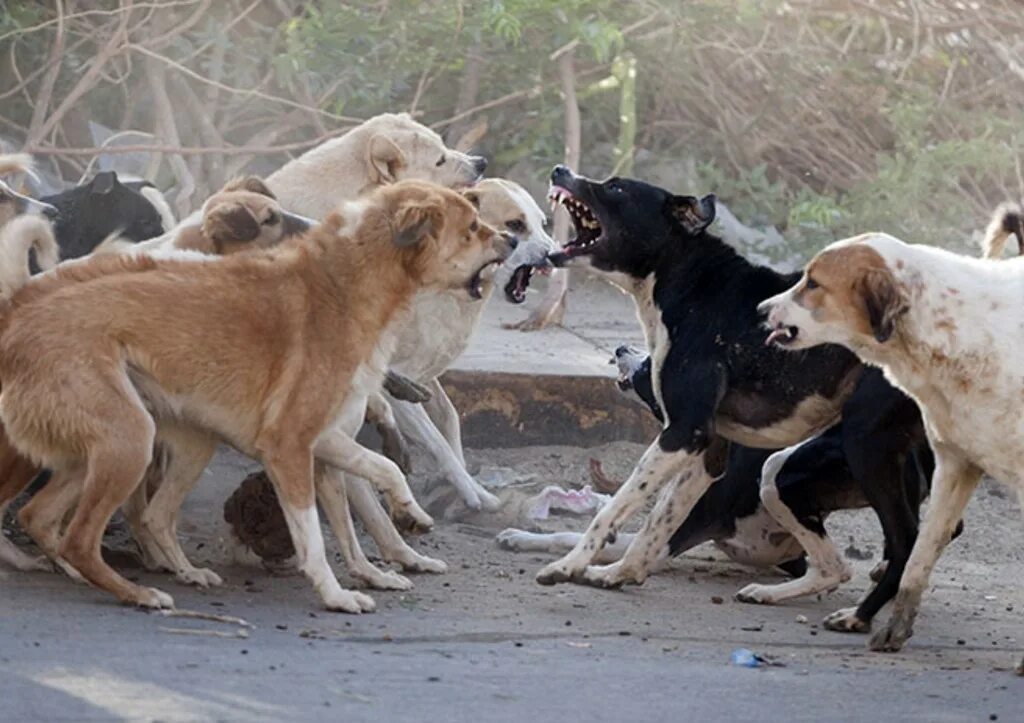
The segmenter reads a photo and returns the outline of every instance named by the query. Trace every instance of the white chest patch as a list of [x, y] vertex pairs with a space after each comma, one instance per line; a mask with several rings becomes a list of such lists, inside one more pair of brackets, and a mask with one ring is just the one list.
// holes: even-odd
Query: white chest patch
[[669, 423], [669, 411], [664, 404], [661, 386], [661, 370], [670, 346], [670, 342], [668, 330], [663, 322], [661, 311], [654, 302], [653, 295], [656, 278], [653, 274], [640, 282], [634, 282], [629, 289], [634, 298], [638, 317], [644, 332], [646, 344], [651, 357], [651, 376], [653, 393], [663, 415], [665, 428]]

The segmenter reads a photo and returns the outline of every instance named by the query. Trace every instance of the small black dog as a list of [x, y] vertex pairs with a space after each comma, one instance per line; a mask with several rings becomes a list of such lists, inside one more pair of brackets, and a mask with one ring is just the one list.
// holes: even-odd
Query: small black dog
[[[145, 181], [121, 182], [114, 171], [99, 172], [88, 183], [39, 199], [58, 209], [53, 221], [55, 236], [61, 251], [62, 260], [78, 258], [90, 253], [109, 236], [115, 233], [124, 238], [136, 242], [156, 237], [171, 229], [166, 228], [160, 210], [148, 196], [158, 193], [152, 183]], [[154, 189], [145, 195], [142, 189]]]

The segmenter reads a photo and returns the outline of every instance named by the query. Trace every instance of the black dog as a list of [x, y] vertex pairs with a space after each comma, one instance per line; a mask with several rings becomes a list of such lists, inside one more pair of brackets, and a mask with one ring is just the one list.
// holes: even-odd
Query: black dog
[[[729, 519], [709, 518], [708, 511], [722, 515], [734, 510], [747, 517], [763, 498], [766, 507], [780, 503], [790, 512], [783, 514], [782, 527], [802, 541], [811, 558], [809, 574], [800, 573], [802, 579], [774, 586], [750, 585], [736, 595], [741, 602], [776, 603], [790, 598], [824, 591], [847, 579], [845, 567], [832, 579], [820, 574], [829, 560], [840, 558], [823, 525], [830, 512], [871, 506], [879, 518], [885, 538], [884, 563], [872, 573], [878, 583], [856, 607], [838, 611], [825, 619], [825, 628], [847, 632], [867, 632], [875, 613], [893, 597], [917, 535], [919, 505], [930, 486], [934, 463], [916, 403], [886, 381], [878, 368], [865, 369], [851, 397], [843, 404], [842, 421], [818, 436], [775, 454], [731, 444], [727, 473], [713, 485], [669, 542], [669, 554], [674, 555], [700, 542], [701, 531], [729, 525]], [[657, 417], [662, 419], [651, 385], [650, 360], [625, 346], [615, 351], [620, 370], [619, 388], [635, 391]], [[763, 479], [759, 459], [765, 463]]]
[[[706, 230], [715, 216], [715, 199], [678, 196], [642, 181], [614, 178], [602, 183], [574, 175], [567, 167], [555, 167], [550, 197], [570, 211], [577, 237], [549, 259], [555, 266], [586, 265], [605, 274], [633, 295], [651, 355], [653, 393], [664, 418], [664, 428], [615, 496], [595, 517], [584, 536], [569, 554], [538, 572], [537, 580], [546, 584], [572, 580], [605, 587], [641, 581], [698, 500], [724, 470], [727, 440], [758, 448], [775, 449], [796, 443], [833, 425], [862, 371], [854, 355], [837, 346], [822, 346], [795, 355], [766, 346], [756, 304], [795, 283], [798, 274], [785, 275], [752, 264]], [[601, 569], [589, 566], [602, 546], [613, 539], [627, 519], [660, 493], [669, 485], [621, 560]]]
[[109, 236], [115, 233], [129, 240], [136, 242], [159, 236], [170, 229], [164, 227], [161, 215], [154, 203], [142, 193], [142, 188], [156, 188], [147, 181], [121, 182], [114, 171], [99, 172], [90, 182], [54, 195], [44, 197], [40, 200], [56, 208], [57, 212], [53, 221], [55, 237], [60, 248], [62, 260], [78, 258], [90, 253]]

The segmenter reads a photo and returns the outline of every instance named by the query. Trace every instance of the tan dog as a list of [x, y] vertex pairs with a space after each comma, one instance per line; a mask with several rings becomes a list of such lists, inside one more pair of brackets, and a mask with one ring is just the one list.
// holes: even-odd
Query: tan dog
[[[265, 248], [309, 229], [309, 220], [284, 212], [259, 177], [249, 176], [232, 181], [205, 203], [201, 224], [180, 228], [172, 249], [226, 255], [253, 248]], [[22, 215], [0, 228], [0, 292], [5, 299], [27, 283], [30, 277], [28, 250], [34, 247], [40, 267], [48, 270], [57, 264], [59, 251], [49, 224], [40, 217]], [[59, 542], [60, 524], [77, 498], [79, 488], [56, 478], [24, 507], [19, 516], [22, 527], [32, 535], [49, 554], [55, 555]], [[40, 471], [40, 467], [18, 453], [0, 428], [0, 515], [17, 495], [24, 490]], [[145, 544], [152, 536], [142, 520], [147, 500], [146, 485], [141, 485], [124, 509], [130, 525], [145, 554], [152, 556], [159, 546]], [[48, 561], [27, 555], [0, 535], [0, 561], [21, 570], [49, 569]], [[162, 556], [154, 565], [162, 565], [176, 571], [182, 581], [205, 585], [219, 583], [219, 578], [210, 571], [183, 564], [172, 552], [170, 559], [179, 560], [176, 566]], [[112, 237], [94, 253], [115, 252], [135, 244]], [[159, 455], [171, 454], [180, 435], [168, 433]], [[162, 468], [154, 471], [153, 482], [159, 484]]]
[[[511, 251], [509, 242], [478, 221], [473, 206], [459, 195], [430, 185], [407, 182], [383, 188], [293, 245], [257, 254], [242, 254], [208, 263], [112, 258], [76, 265], [26, 287], [14, 297], [4, 316], [0, 342], [1, 416], [15, 445], [39, 462], [84, 477], [83, 495], [61, 543], [58, 562], [126, 602], [154, 608], [173, 604], [167, 594], [130, 583], [107, 566], [99, 555], [100, 538], [110, 516], [134, 490], [148, 467], [158, 427], [166, 423], [189, 425], [215, 435], [264, 462], [279, 494], [301, 565], [330, 609], [358, 612], [374, 607], [371, 598], [342, 589], [328, 567], [316, 512], [313, 479], [314, 457], [377, 482], [395, 507], [425, 526], [431, 521], [417, 506], [396, 466], [331, 429], [354, 376], [373, 354], [380, 331], [419, 287], [473, 289], [483, 268], [499, 262]], [[49, 381], [58, 376], [74, 382], [56, 389]]]

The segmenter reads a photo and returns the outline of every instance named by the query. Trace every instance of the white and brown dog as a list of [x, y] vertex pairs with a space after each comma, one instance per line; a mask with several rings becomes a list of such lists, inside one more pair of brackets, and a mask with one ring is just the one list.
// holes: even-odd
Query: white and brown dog
[[918, 402], [936, 462], [928, 513], [900, 583], [891, 619], [871, 640], [873, 650], [899, 650], [912, 634], [913, 623], [932, 569], [950, 538], [983, 472], [1015, 488], [1024, 502], [1024, 479], [1019, 462], [1024, 456], [1024, 423], [1019, 410], [1024, 388], [1018, 362], [1024, 353], [1024, 308], [1024, 258], [1000, 261], [971, 258], [930, 246], [911, 245], [875, 232], [832, 244], [813, 258], [795, 286], [761, 303], [771, 331], [767, 341], [788, 349], [804, 349], [827, 343], [844, 345], [866, 362], [881, 367], [888, 379]]

